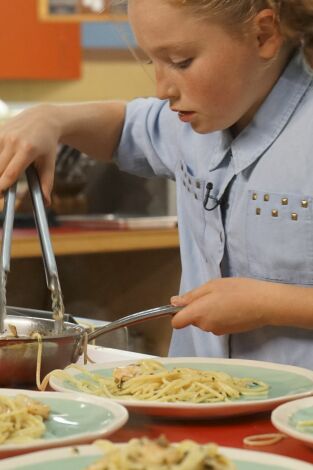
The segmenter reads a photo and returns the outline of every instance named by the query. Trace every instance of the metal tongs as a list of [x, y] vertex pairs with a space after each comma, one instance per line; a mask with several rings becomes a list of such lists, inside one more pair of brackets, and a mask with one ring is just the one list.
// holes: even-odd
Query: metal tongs
[[[60, 334], [63, 330], [63, 326], [64, 306], [56, 262], [52, 246], [43, 198], [40, 184], [37, 172], [33, 164], [26, 169], [26, 175], [33, 206], [33, 212], [41, 246], [47, 285], [51, 293], [54, 324], [54, 334]], [[5, 196], [3, 232], [2, 238], [1, 257], [1, 271], [0, 328], [0, 334], [4, 332], [4, 321], [6, 314], [6, 277], [10, 270], [10, 264], [12, 237], [14, 219], [16, 192], [17, 182], [8, 189]]]

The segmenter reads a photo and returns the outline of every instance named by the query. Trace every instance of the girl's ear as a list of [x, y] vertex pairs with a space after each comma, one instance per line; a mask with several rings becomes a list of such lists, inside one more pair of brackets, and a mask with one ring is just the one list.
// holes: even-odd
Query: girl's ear
[[267, 60], [274, 58], [277, 54], [282, 46], [284, 40], [279, 28], [279, 22], [276, 13], [271, 9], [264, 9], [259, 12], [254, 19], [255, 30], [256, 32], [257, 45], [259, 53], [260, 58]]

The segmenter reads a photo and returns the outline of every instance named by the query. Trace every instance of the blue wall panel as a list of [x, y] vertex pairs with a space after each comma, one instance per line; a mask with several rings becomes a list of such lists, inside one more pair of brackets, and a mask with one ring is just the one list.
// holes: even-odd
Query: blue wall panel
[[127, 22], [103, 22], [99, 23], [82, 23], [82, 46], [84, 49], [93, 48], [116, 48], [118, 49], [127, 48], [127, 45], [136, 46], [136, 42], [129, 25]]

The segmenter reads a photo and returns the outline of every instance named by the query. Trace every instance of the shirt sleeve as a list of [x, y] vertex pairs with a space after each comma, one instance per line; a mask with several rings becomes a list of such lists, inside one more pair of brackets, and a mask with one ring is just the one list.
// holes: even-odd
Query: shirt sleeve
[[167, 101], [160, 100], [156, 98], [138, 98], [127, 104], [126, 116], [122, 134], [116, 157], [116, 161], [120, 169], [140, 176], [149, 177], [157, 175], [160, 176], [166, 176], [173, 179], [178, 159], [178, 126], [179, 122], [176, 115], [170, 109]]

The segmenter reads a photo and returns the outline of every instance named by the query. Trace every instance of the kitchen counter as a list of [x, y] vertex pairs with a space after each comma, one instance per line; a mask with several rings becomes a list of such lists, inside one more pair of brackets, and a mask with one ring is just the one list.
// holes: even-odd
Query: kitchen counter
[[[107, 253], [127, 251], [179, 248], [178, 232], [176, 228], [137, 230], [86, 230], [68, 227], [64, 228], [59, 227], [50, 229], [52, 241], [54, 251], [56, 255], [66, 255], [96, 253]], [[12, 258], [22, 258], [37, 257], [41, 256], [41, 249], [37, 233], [35, 229], [16, 229], [13, 234], [12, 247]]]

